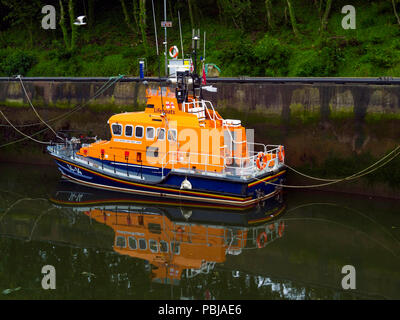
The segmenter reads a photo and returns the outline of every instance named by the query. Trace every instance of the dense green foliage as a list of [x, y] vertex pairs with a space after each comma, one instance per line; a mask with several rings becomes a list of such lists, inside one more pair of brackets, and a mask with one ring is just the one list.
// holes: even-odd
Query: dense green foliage
[[0, 53], [0, 72], [8, 76], [16, 75], [21, 74], [26, 74], [37, 61], [35, 55], [28, 52], [21, 51], [15, 50], [2, 50]]
[[[392, 0], [366, 1], [351, 1], [356, 10], [356, 30], [343, 30], [341, 23], [344, 16], [341, 11], [348, 1], [300, 0], [231, 0], [203, 1], [167, 0], [167, 19], [173, 21], [173, 28], [168, 28], [168, 45], [180, 45], [178, 22], [178, 9], [182, 19], [185, 56], [191, 51], [191, 27], [200, 28], [203, 42], [203, 32], [206, 32], [206, 62], [217, 64], [221, 69], [224, 76], [400, 76], [400, 26], [394, 11]], [[161, 71], [164, 70], [163, 42], [164, 30], [160, 28], [160, 22], [163, 18], [163, 1], [154, 1], [155, 6], [159, 45], [161, 53], [157, 60], [151, 0], [116, 0], [111, 3], [101, 0], [81, 0], [34, 1], [0, 0], [0, 9], [3, 14], [0, 24], [0, 76], [19, 74], [27, 76], [109, 76], [119, 74], [138, 76], [138, 59], [145, 57], [147, 62], [147, 75], [158, 75], [158, 59]], [[41, 7], [47, 4], [53, 4], [57, 11], [57, 29], [41, 29]], [[71, 16], [88, 15], [88, 25], [75, 27]]]

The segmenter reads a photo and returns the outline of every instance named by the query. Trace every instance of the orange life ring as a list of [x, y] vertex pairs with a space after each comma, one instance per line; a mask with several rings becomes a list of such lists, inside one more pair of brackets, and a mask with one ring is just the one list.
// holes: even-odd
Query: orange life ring
[[179, 51], [177, 47], [178, 46], [171, 46], [169, 50], [169, 55], [173, 58], [177, 58], [179, 53]]
[[284, 148], [285, 147], [281, 146], [280, 145], [278, 155], [280, 162], [284, 162], [285, 154]]
[[278, 229], [278, 233], [279, 237], [282, 237], [284, 231], [285, 225], [283, 221], [282, 220], [279, 224]]
[[262, 248], [265, 247], [266, 244], [268, 240], [267, 235], [267, 233], [266, 232], [262, 232], [262, 234], [261, 232], [257, 238], [257, 244], [258, 248]]
[[[260, 152], [257, 157], [256, 164], [259, 170], [264, 170], [269, 160], [269, 164], [268, 165], [270, 168], [274, 166], [275, 165], [275, 161], [273, 160], [271, 160], [275, 158], [275, 156], [270, 154], [265, 154], [261, 152]], [[262, 166], [261, 163], [261, 158], [262, 160]]]
[[[266, 155], [263, 154], [265, 153], [260, 152], [257, 157], [256, 164], [259, 170], [261, 170], [265, 169], [267, 163], [267, 159]], [[261, 166], [261, 158], [263, 163]]]

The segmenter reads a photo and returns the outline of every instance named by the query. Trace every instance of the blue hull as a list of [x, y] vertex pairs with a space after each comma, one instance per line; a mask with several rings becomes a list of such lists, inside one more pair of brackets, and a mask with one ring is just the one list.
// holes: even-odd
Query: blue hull
[[[74, 182], [84, 185], [96, 188], [136, 194], [147, 196], [160, 197], [190, 201], [211, 202], [217, 204], [247, 207], [274, 196], [282, 189], [275, 185], [280, 183], [284, 180], [285, 170], [246, 180], [233, 177], [226, 177], [207, 176], [200, 173], [182, 173], [174, 171], [168, 171], [164, 170], [164, 177], [161, 179], [161, 169], [154, 167], [147, 167], [131, 166], [124, 164], [114, 164], [112, 165], [121, 171], [121, 167], [125, 167], [128, 172], [125, 176], [119, 174], [115, 174], [110, 170], [106, 171], [102, 170], [101, 163], [97, 168], [72, 161], [55, 157], [57, 165], [63, 176]], [[186, 179], [191, 182], [191, 189], [181, 189], [182, 182]], [[110, 164], [105, 162], [104, 166], [111, 167]], [[141, 179], [141, 177], [146, 177], [146, 179]]]

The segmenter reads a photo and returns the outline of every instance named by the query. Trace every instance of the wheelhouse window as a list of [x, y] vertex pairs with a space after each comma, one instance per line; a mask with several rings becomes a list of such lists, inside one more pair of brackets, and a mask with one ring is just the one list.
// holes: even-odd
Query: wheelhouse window
[[158, 252], [158, 248], [157, 241], [153, 239], [150, 239], [149, 242], [149, 247], [151, 251], [155, 253]]
[[139, 248], [142, 250], [146, 250], [147, 248], [147, 244], [146, 240], [142, 238], [143, 239], [139, 239]]
[[168, 130], [168, 141], [175, 141], [176, 143], [177, 139], [177, 130], [173, 129], [169, 129], [171, 130]]
[[165, 140], [165, 129], [163, 128], [158, 128], [157, 131], [158, 140]]
[[146, 139], [151, 140], [153, 140], [155, 135], [155, 129], [152, 127], [147, 127], [146, 130]]
[[113, 135], [121, 136], [120, 135], [122, 134], [122, 125], [118, 124], [112, 124], [112, 129]]
[[130, 248], [130, 249], [135, 250], [137, 249], [137, 240], [133, 237], [129, 236], [131, 237], [128, 237], [128, 244]]
[[136, 126], [135, 129], [135, 137], [138, 138], [143, 138], [144, 130], [143, 126]]
[[181, 254], [180, 253], [180, 243], [178, 242], [172, 241], [171, 244], [171, 252], [172, 252], [177, 255]]
[[165, 241], [161, 240], [160, 243], [160, 252], [164, 253], [168, 253], [168, 243]]
[[132, 137], [133, 133], [133, 126], [131, 125], [126, 125], [125, 128], [125, 136], [128, 137]]
[[126, 246], [126, 240], [124, 236], [117, 236], [115, 242], [116, 247], [123, 248], [127, 247]]

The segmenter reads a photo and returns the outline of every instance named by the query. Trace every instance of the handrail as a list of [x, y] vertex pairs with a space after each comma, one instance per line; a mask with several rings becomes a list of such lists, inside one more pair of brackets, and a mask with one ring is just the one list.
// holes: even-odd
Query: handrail
[[[225, 176], [228, 175], [237, 175], [239, 176], [252, 175], [270, 170], [275, 170], [280, 164], [284, 163], [284, 159], [278, 155], [282, 146], [276, 145], [264, 145], [260, 143], [255, 143], [255, 145], [263, 146], [265, 155], [270, 155], [263, 168], [257, 167], [257, 160], [260, 156], [260, 152], [253, 151], [246, 157], [226, 155], [220, 155], [182, 151], [176, 150], [165, 152], [161, 160], [161, 175], [164, 179], [164, 170], [170, 165], [172, 170], [193, 170], [192, 165], [199, 165], [205, 167], [200, 169], [193, 169], [203, 172], [203, 174], [208, 174]], [[131, 163], [126, 162], [126, 170], [118, 166], [124, 163], [119, 160], [120, 156], [114, 158], [114, 162], [112, 161], [113, 157], [110, 158], [111, 164], [103, 163], [103, 159], [94, 159], [77, 154], [73, 144], [60, 144], [49, 146], [53, 152], [64, 157], [78, 161], [84, 161], [89, 165], [108, 172], [129, 177], [131, 172], [132, 177], [139, 178], [132, 175], [132, 171], [128, 167]], [[221, 168], [220, 172], [208, 170], [208, 167], [217, 168]], [[143, 179], [141, 172], [140, 179]]]
[[[207, 166], [211, 166], [221, 168], [223, 169], [223, 174], [226, 174], [227, 170], [238, 171], [242, 173], [245, 171], [254, 171], [257, 167], [256, 162], [259, 152], [253, 152], [253, 155], [245, 157], [213, 155], [202, 153], [198, 153], [182, 151], [167, 151], [161, 161], [162, 167], [162, 177], [164, 177], [164, 170], [168, 165], [172, 165], [171, 169], [174, 169], [174, 165], [179, 163], [182, 165], [187, 165], [187, 169], [191, 170], [190, 165], [202, 165], [206, 168], [203, 171], [207, 172]], [[270, 154], [271, 156], [267, 162], [265, 168], [268, 169], [275, 169], [280, 163], [284, 163], [279, 158], [279, 148], [282, 146], [276, 145], [268, 145], [274, 149], [268, 150], [268, 146], [264, 146], [264, 154]], [[209, 163], [209, 157], [213, 158], [217, 158], [222, 161], [223, 165], [217, 163]], [[190, 159], [194, 156], [201, 159], [206, 158], [206, 162], [196, 161], [194, 162]], [[231, 160], [232, 164], [235, 163], [239, 166], [227, 165], [227, 160]], [[186, 169], [184, 166], [177, 169]], [[210, 171], [213, 175], [218, 173]], [[187, 159], [187, 163], [185, 160], [185, 155]]]

